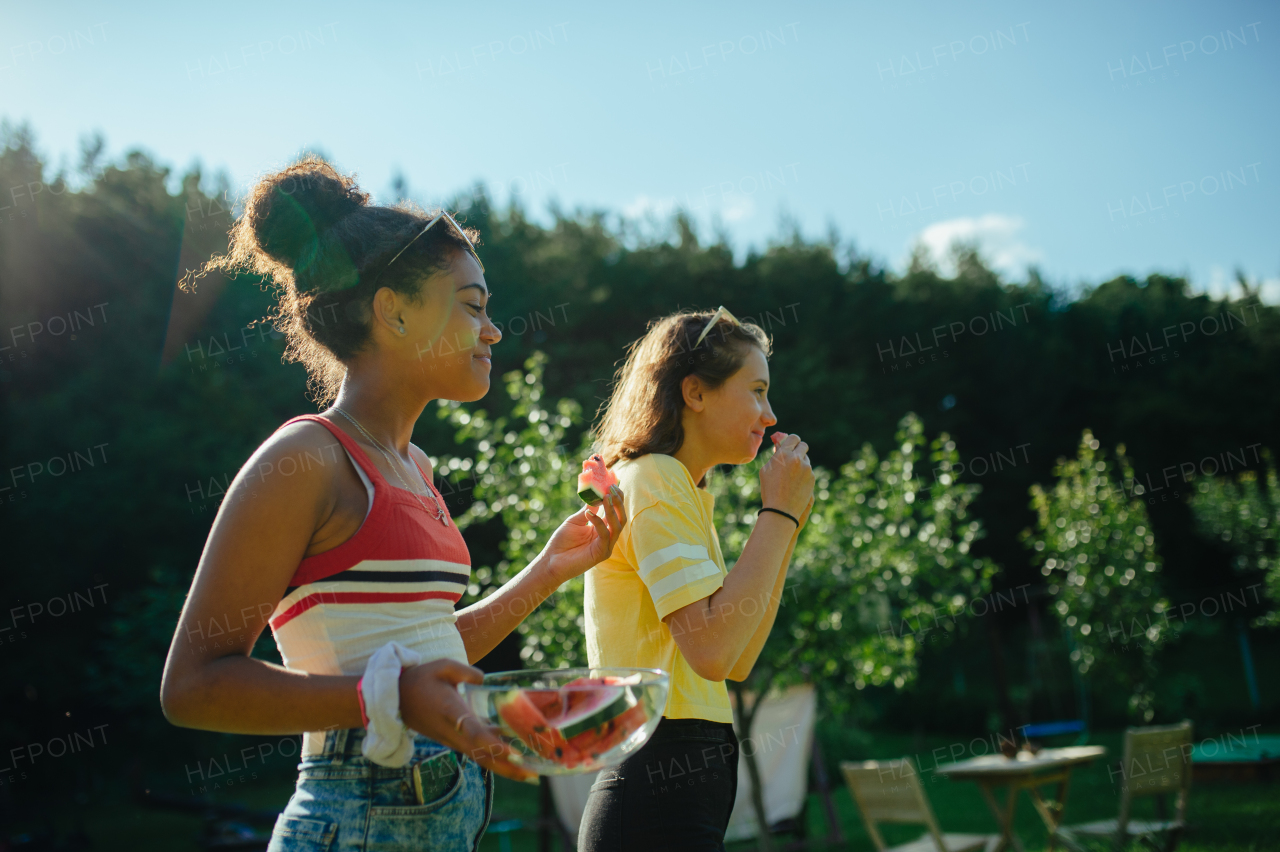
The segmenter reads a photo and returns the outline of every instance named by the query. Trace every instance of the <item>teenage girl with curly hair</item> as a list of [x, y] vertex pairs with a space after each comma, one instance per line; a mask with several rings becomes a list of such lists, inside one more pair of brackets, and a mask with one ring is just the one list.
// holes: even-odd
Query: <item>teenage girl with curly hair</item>
[[[455, 613], [470, 578], [469, 550], [433, 484], [429, 456], [410, 442], [415, 423], [431, 400], [477, 401], [490, 389], [491, 349], [502, 336], [487, 314], [490, 292], [474, 245], [477, 235], [446, 216], [371, 204], [367, 194], [321, 159], [308, 158], [257, 182], [233, 231], [229, 253], [208, 263], [206, 269], [255, 272], [276, 284], [280, 304], [274, 320], [288, 337], [287, 357], [304, 363], [324, 412], [287, 421], [256, 450], [231, 484], [212, 526], [166, 661], [161, 699], [167, 719], [183, 727], [242, 734], [304, 734], [297, 790], [276, 824], [268, 850], [370, 850], [475, 849], [491, 813], [493, 772], [524, 781], [533, 777], [488, 726], [467, 711], [455, 684], [482, 680], [471, 664], [484, 656], [559, 585], [609, 556], [626, 519], [616, 489], [607, 497], [601, 517], [585, 509], [564, 520], [538, 557], [492, 596]], [[193, 644], [203, 625], [227, 621], [249, 625], [218, 645]], [[285, 665], [279, 666], [250, 656], [256, 640], [269, 623]]]

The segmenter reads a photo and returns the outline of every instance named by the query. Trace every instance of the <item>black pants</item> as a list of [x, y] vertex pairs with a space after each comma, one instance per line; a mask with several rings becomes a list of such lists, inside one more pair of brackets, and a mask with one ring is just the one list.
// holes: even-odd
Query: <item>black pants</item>
[[640, 750], [619, 765], [603, 770], [590, 791], [578, 839], [578, 852], [654, 852], [658, 850], [724, 850], [724, 833], [736, 798], [739, 750], [732, 724], [696, 719], [668, 719], [664, 717], [648, 742]]

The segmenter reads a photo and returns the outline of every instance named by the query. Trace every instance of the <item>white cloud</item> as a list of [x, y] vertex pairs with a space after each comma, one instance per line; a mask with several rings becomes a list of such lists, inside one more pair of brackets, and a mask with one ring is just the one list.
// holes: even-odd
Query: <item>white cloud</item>
[[1234, 275], [1229, 274], [1224, 267], [1213, 265], [1210, 270], [1210, 279], [1204, 290], [1212, 296], [1220, 298], [1226, 296], [1238, 296], [1240, 291], [1239, 286], [1235, 279]]
[[721, 214], [727, 222], [737, 222], [752, 216], [756, 208], [755, 203], [749, 195], [740, 195], [736, 194], [726, 200], [721, 210]]
[[1275, 305], [1280, 304], [1280, 278], [1274, 278], [1270, 279], [1263, 279], [1260, 283], [1260, 301], [1267, 304]]
[[979, 217], [963, 217], [935, 223], [928, 226], [915, 237], [915, 241], [925, 246], [942, 274], [950, 276], [956, 272], [948, 251], [953, 242], [960, 241], [976, 243], [983, 258], [996, 270], [1006, 275], [1022, 275], [1027, 265], [1041, 261], [1043, 253], [1017, 239], [1025, 224], [1021, 217], [998, 214], [987, 214]]
[[636, 220], [652, 217], [660, 220], [669, 217], [676, 207], [676, 199], [673, 197], [665, 199], [653, 199], [643, 193], [622, 207], [622, 213], [625, 218]]
[[[1192, 292], [1205, 292], [1215, 298], [1226, 298], [1237, 299], [1242, 298], [1243, 294], [1235, 273], [1221, 266], [1215, 265], [1210, 268], [1209, 282], [1201, 289], [1192, 284]], [[1265, 304], [1280, 304], [1280, 278], [1260, 278], [1245, 273], [1251, 287], [1257, 287], [1259, 291], [1259, 300]]]

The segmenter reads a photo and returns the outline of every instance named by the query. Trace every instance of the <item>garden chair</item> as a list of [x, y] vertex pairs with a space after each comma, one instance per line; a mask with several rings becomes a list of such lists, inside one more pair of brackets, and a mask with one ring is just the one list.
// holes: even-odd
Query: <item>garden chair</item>
[[[1172, 852], [1177, 846], [1186, 827], [1185, 819], [1192, 773], [1191, 768], [1192, 724], [1188, 719], [1176, 725], [1126, 729], [1122, 761], [1118, 776], [1122, 784], [1118, 817], [1060, 828], [1056, 834], [1070, 849], [1083, 849], [1079, 836], [1106, 837], [1117, 847], [1124, 846], [1130, 837], [1141, 837], [1145, 844], [1158, 848], [1152, 835], [1166, 834], [1164, 852]], [[1131, 819], [1131, 805], [1135, 796], [1162, 796], [1157, 802], [1158, 820]], [[1169, 793], [1177, 794], [1174, 819], [1166, 819], [1163, 796]]]
[[[850, 791], [862, 815], [872, 841], [879, 852], [973, 852], [993, 846], [998, 838], [993, 835], [943, 833], [939, 827], [912, 760], [908, 757], [890, 761], [841, 762], [840, 766]], [[878, 823], [924, 824], [927, 832], [915, 841], [888, 849], [878, 827]]]

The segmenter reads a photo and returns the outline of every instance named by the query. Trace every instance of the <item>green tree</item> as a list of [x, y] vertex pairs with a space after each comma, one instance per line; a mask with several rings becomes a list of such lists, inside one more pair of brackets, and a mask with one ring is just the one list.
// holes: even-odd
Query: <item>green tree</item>
[[[438, 415], [456, 428], [456, 442], [473, 446], [475, 454], [432, 458], [437, 470], [454, 488], [472, 490], [473, 502], [456, 520], [460, 529], [499, 519], [507, 534], [500, 547], [504, 558], [495, 565], [478, 567], [468, 596], [474, 600], [502, 584], [535, 558], [556, 528], [582, 505], [576, 491], [576, 475], [589, 451], [584, 445], [574, 453], [567, 452], [566, 432], [581, 421], [581, 406], [573, 399], [560, 399], [551, 407], [544, 400], [543, 377], [547, 356], [537, 351], [526, 360], [524, 368], [503, 375], [507, 395], [512, 404], [510, 414], [493, 418], [481, 409], [441, 400]], [[587, 664], [581, 639], [584, 629], [582, 576], [569, 581], [517, 627], [524, 641], [520, 657], [534, 667], [568, 667]]]
[[1242, 471], [1235, 480], [1228, 477], [1210, 477], [1198, 482], [1190, 502], [1198, 527], [1206, 534], [1227, 544], [1235, 554], [1236, 567], [1240, 570], [1257, 570], [1264, 574], [1272, 609], [1255, 621], [1255, 627], [1280, 625], [1280, 611], [1274, 607], [1280, 599], [1280, 561], [1277, 557], [1277, 541], [1280, 536], [1280, 506], [1276, 467], [1269, 452], [1265, 451], [1264, 471]]
[[1037, 514], [1037, 532], [1024, 531], [1023, 539], [1033, 550], [1033, 560], [1051, 580], [1049, 590], [1055, 599], [1054, 608], [1066, 630], [1072, 648], [1071, 660], [1082, 677], [1106, 665], [1130, 693], [1129, 710], [1134, 717], [1146, 722], [1154, 717], [1155, 654], [1173, 631], [1159, 585], [1161, 561], [1143, 502], [1128, 495], [1119, 483], [1135, 481], [1123, 444], [1117, 446], [1115, 462], [1107, 460], [1099, 442], [1088, 429], [1084, 430], [1075, 460], [1059, 459], [1054, 471], [1057, 480], [1050, 490], [1032, 485], [1032, 506]]
[[[945, 432], [928, 444], [920, 418], [910, 413], [900, 421], [893, 448], [881, 458], [869, 443], [835, 474], [817, 467], [816, 506], [794, 555], [784, 599], [772, 635], [748, 684], [761, 696], [770, 688], [815, 678], [821, 686], [825, 706], [838, 713], [849, 709], [851, 694], [870, 685], [905, 686], [915, 678], [923, 644], [954, 634], [958, 616], [990, 588], [993, 563], [971, 555], [971, 545], [985, 534], [980, 521], [970, 517], [969, 508], [981, 487], [962, 484], [950, 473], [959, 460], [956, 444]], [[759, 460], [711, 480], [725, 552], [740, 553], [757, 517]]]
[[[922, 420], [911, 413], [900, 420], [893, 448], [881, 458], [869, 443], [836, 474], [816, 467], [815, 507], [795, 551], [775, 624], [756, 665], [746, 682], [729, 684], [735, 694], [741, 730], [750, 731], [761, 701], [771, 690], [803, 682], [815, 683], [824, 709], [841, 715], [851, 709], [854, 695], [867, 686], [890, 684], [901, 690], [916, 678], [920, 655], [927, 641], [943, 642], [955, 635], [973, 600], [989, 591], [994, 564], [971, 554], [972, 544], [984, 535], [981, 523], [968, 512], [980, 486], [960, 484], [952, 472], [959, 460], [956, 445], [945, 432], [928, 444], [931, 470], [924, 469], [926, 441]], [[759, 460], [711, 479], [721, 540], [726, 554], [740, 553], [756, 520], [759, 507]], [[754, 755], [745, 753], [758, 823], [765, 826], [759, 771]]]

